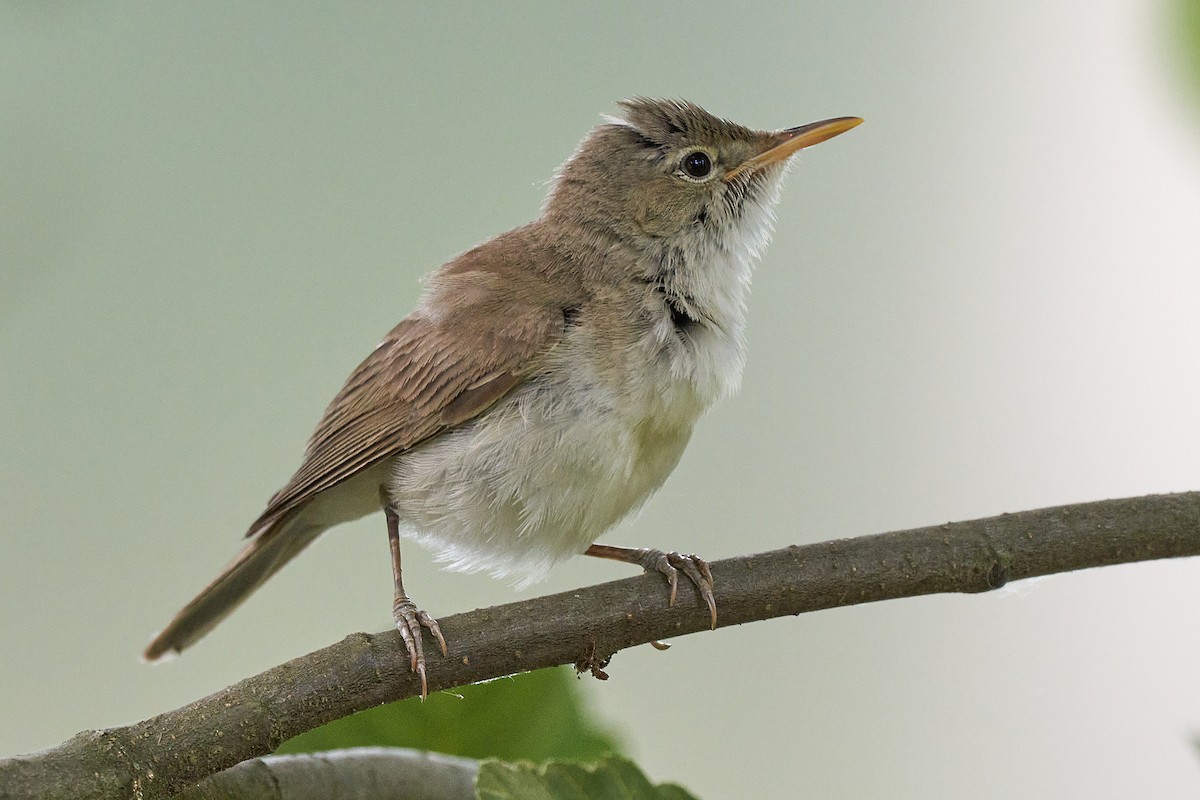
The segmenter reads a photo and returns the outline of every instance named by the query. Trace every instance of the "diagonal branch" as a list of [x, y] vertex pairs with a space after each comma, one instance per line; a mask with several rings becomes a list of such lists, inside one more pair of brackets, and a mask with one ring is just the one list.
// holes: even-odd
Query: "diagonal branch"
[[[713, 563], [722, 627], [826, 608], [936, 593], [986, 591], [1019, 579], [1098, 566], [1200, 554], [1200, 491], [1088, 503], [785, 549]], [[126, 727], [85, 732], [50, 750], [0, 761], [0, 798], [165, 798], [224, 768], [273, 751], [283, 740], [350, 713], [420, 693], [396, 632], [375, 635], [355, 634], [331, 646], [280, 665], [184, 707]], [[692, 587], [681, 581], [679, 605], [669, 608], [660, 575], [641, 576], [441, 619], [450, 650], [448, 658], [430, 660], [429, 683], [431, 691], [558, 664], [599, 664], [619, 649], [708, 629], [709, 615]]]

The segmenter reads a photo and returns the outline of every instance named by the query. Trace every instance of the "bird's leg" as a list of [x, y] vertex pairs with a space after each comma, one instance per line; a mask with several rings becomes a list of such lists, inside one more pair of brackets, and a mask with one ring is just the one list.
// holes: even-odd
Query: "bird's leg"
[[713, 587], [713, 579], [708, 563], [697, 556], [648, 548], [634, 548], [596, 544], [591, 544], [584, 554], [590, 556], [609, 559], [642, 566], [647, 572], [656, 571], [665, 575], [670, 585], [669, 604], [673, 606], [676, 599], [679, 571], [683, 572], [695, 585], [710, 610], [712, 629], [716, 626], [717, 613]]
[[401, 636], [410, 655], [410, 668], [420, 676], [422, 700], [427, 694], [426, 662], [423, 648], [421, 626], [428, 628], [439, 643], [443, 656], [447, 656], [447, 646], [436, 620], [426, 612], [417, 608], [405, 592], [403, 585], [399, 532], [399, 517], [392, 508], [385, 489], [381, 486], [380, 493], [387, 522], [389, 542], [394, 576], [395, 594], [393, 606], [393, 615], [396, 627]]

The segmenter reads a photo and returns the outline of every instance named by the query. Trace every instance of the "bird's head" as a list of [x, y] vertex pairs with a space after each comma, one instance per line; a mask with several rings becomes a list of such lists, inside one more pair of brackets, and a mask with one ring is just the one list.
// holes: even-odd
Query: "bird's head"
[[610, 117], [587, 136], [561, 170], [546, 205], [546, 215], [606, 228], [621, 238], [642, 242], [679, 237], [756, 237], [767, 233], [756, 229], [768, 225], [786, 163], [797, 151], [856, 127], [862, 120], [856, 117], [842, 117], [777, 131], [757, 131], [715, 116], [689, 101], [638, 98], [621, 101], [622, 116]]

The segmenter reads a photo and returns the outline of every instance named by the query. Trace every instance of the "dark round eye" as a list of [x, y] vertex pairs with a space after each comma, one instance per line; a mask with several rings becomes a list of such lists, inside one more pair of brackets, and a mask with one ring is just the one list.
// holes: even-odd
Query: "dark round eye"
[[710, 156], [706, 153], [702, 151], [696, 151], [686, 154], [682, 161], [682, 167], [686, 174], [692, 178], [699, 179], [706, 177], [711, 173], [713, 165]]

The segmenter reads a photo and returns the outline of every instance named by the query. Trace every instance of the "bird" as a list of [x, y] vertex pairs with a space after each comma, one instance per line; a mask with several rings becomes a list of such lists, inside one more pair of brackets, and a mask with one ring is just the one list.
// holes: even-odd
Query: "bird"
[[482, 571], [523, 584], [539, 580], [556, 562], [580, 554], [626, 562], [665, 575], [674, 605], [680, 572], [697, 587], [715, 628], [718, 613], [709, 563], [693, 554], [597, 543], [598, 537], [648, 500], [676, 467], [701, 415], [738, 389], [746, 357], [747, 297], [753, 270], [769, 241], [781, 185], [793, 154], [861, 124], [859, 117], [840, 117], [782, 130], [757, 130], [723, 119], [686, 100], [631, 97], [589, 132], [555, 174], [538, 218], [465, 251], [429, 274], [416, 309], [399, 323], [354, 371], [327, 408], [307, 444], [300, 467], [249, 527], [241, 553], [155, 636], [143, 654], [150, 661], [191, 646], [328, 528], [383, 510], [394, 572], [393, 617], [425, 697], [428, 677], [422, 629], [448, 654], [439, 624], [409, 598], [402, 580], [401, 535], [425, 545], [453, 570]]

